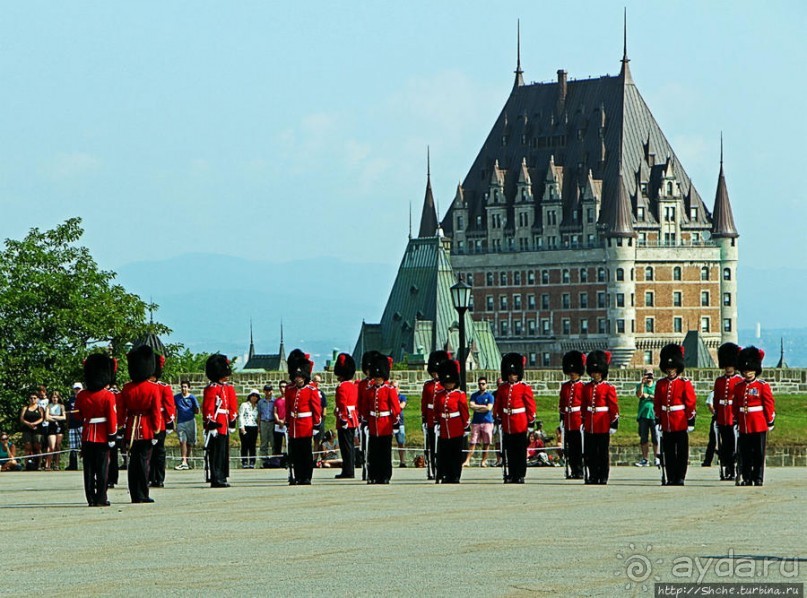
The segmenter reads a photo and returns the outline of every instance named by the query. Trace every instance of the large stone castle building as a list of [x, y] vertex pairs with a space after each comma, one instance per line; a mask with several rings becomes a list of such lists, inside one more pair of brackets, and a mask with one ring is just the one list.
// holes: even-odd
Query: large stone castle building
[[474, 317], [488, 320], [502, 352], [517, 351], [525, 354], [531, 367], [557, 367], [565, 351], [609, 348], [616, 367], [658, 362], [658, 349], [670, 342], [681, 342], [688, 331], [697, 330], [712, 354], [722, 341], [737, 341], [737, 286], [738, 238], [724, 177], [722, 153], [714, 203], [707, 207], [642, 97], [632, 77], [625, 48], [619, 75], [580, 80], [568, 80], [566, 71], [558, 70], [556, 82], [525, 84], [519, 56], [513, 89], [440, 225], [451, 242], [451, 264], [473, 287]]

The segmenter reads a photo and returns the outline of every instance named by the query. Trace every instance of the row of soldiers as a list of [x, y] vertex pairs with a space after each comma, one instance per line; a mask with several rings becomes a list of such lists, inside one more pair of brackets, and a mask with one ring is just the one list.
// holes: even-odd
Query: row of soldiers
[[[118, 363], [103, 352], [90, 355], [84, 363], [85, 389], [77, 396], [76, 409], [83, 420], [83, 445], [85, 492], [89, 506], [106, 506], [110, 451], [122, 446], [129, 454], [128, 485], [133, 503], [150, 503], [149, 486], [161, 486], [165, 468], [164, 436], [173, 428], [173, 395], [170, 386], [158, 380], [165, 360], [148, 345], [140, 345], [126, 355], [130, 380], [119, 392], [113, 391]], [[370, 484], [388, 484], [392, 476], [392, 435], [401, 410], [397, 390], [389, 382], [392, 358], [372, 350], [362, 357], [363, 380], [355, 380], [356, 365], [350, 354], [339, 353], [333, 367], [336, 378], [335, 413], [343, 464], [339, 479], [355, 478], [354, 439], [360, 437], [363, 459], [362, 477]], [[745, 485], [762, 485], [767, 432], [774, 427], [774, 400], [769, 386], [759, 378], [764, 352], [727, 343], [718, 348], [719, 365], [725, 373], [714, 382], [714, 402], [720, 441], [721, 478]], [[609, 477], [609, 438], [619, 428], [619, 407], [616, 388], [607, 380], [611, 356], [608, 351], [594, 350], [587, 355], [573, 350], [563, 356], [563, 371], [569, 378], [561, 386], [558, 406], [569, 479], [583, 479], [586, 484], [606, 484]], [[463, 460], [462, 441], [469, 424], [468, 400], [460, 385], [460, 364], [443, 350], [429, 355], [427, 369], [431, 378], [422, 386], [421, 405], [428, 479], [441, 483], [460, 483]], [[695, 427], [696, 401], [693, 384], [684, 377], [684, 347], [673, 343], [661, 349], [659, 368], [667, 375], [656, 384], [654, 401], [664, 485], [684, 485], [688, 461], [688, 435]], [[527, 439], [538, 414], [532, 388], [523, 380], [526, 357], [510, 352], [501, 359], [501, 380], [495, 393], [494, 416], [500, 434], [504, 483], [522, 484], [526, 476]], [[312, 440], [323, 418], [319, 390], [311, 378], [313, 366], [310, 356], [295, 348], [287, 358], [290, 383], [285, 390], [290, 485], [311, 485], [313, 462]], [[228, 358], [216, 353], [206, 361], [206, 374], [210, 381], [204, 392], [202, 406], [205, 436], [207, 478], [213, 488], [229, 487], [229, 431], [235, 424], [238, 406]], [[581, 381], [585, 372], [591, 380]]]

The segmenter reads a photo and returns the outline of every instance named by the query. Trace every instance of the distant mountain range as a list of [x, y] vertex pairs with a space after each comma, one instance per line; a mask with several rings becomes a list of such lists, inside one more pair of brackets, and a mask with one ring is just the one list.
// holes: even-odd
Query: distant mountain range
[[[118, 280], [126, 289], [161, 305], [155, 317], [174, 329], [170, 341], [181, 342], [195, 352], [220, 351], [230, 355], [244, 355], [249, 349], [250, 318], [253, 324], [255, 345], [257, 353], [275, 353], [278, 348], [282, 320], [287, 351], [299, 345], [313, 355], [317, 366], [323, 365], [334, 349], [353, 351], [362, 320], [379, 322], [399, 264], [360, 263], [337, 260], [307, 260], [284, 262], [240, 258], [211, 254], [187, 254], [161, 261], [135, 262], [118, 268]], [[756, 343], [767, 351], [765, 366], [773, 366], [779, 360], [779, 339], [784, 338], [786, 363], [795, 367], [807, 366], [807, 311], [801, 307], [807, 293], [807, 271], [799, 270], [745, 268], [741, 265], [739, 270], [740, 318], [740, 340], [742, 344]], [[757, 322], [761, 328], [760, 338], [755, 337]]]

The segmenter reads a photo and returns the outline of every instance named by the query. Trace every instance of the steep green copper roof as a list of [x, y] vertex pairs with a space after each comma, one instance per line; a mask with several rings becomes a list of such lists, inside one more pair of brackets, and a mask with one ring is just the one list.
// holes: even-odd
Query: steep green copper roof
[[716, 365], [708, 350], [702, 337], [697, 330], [689, 330], [683, 342], [683, 346], [685, 351], [684, 359], [686, 368], [715, 368]]

